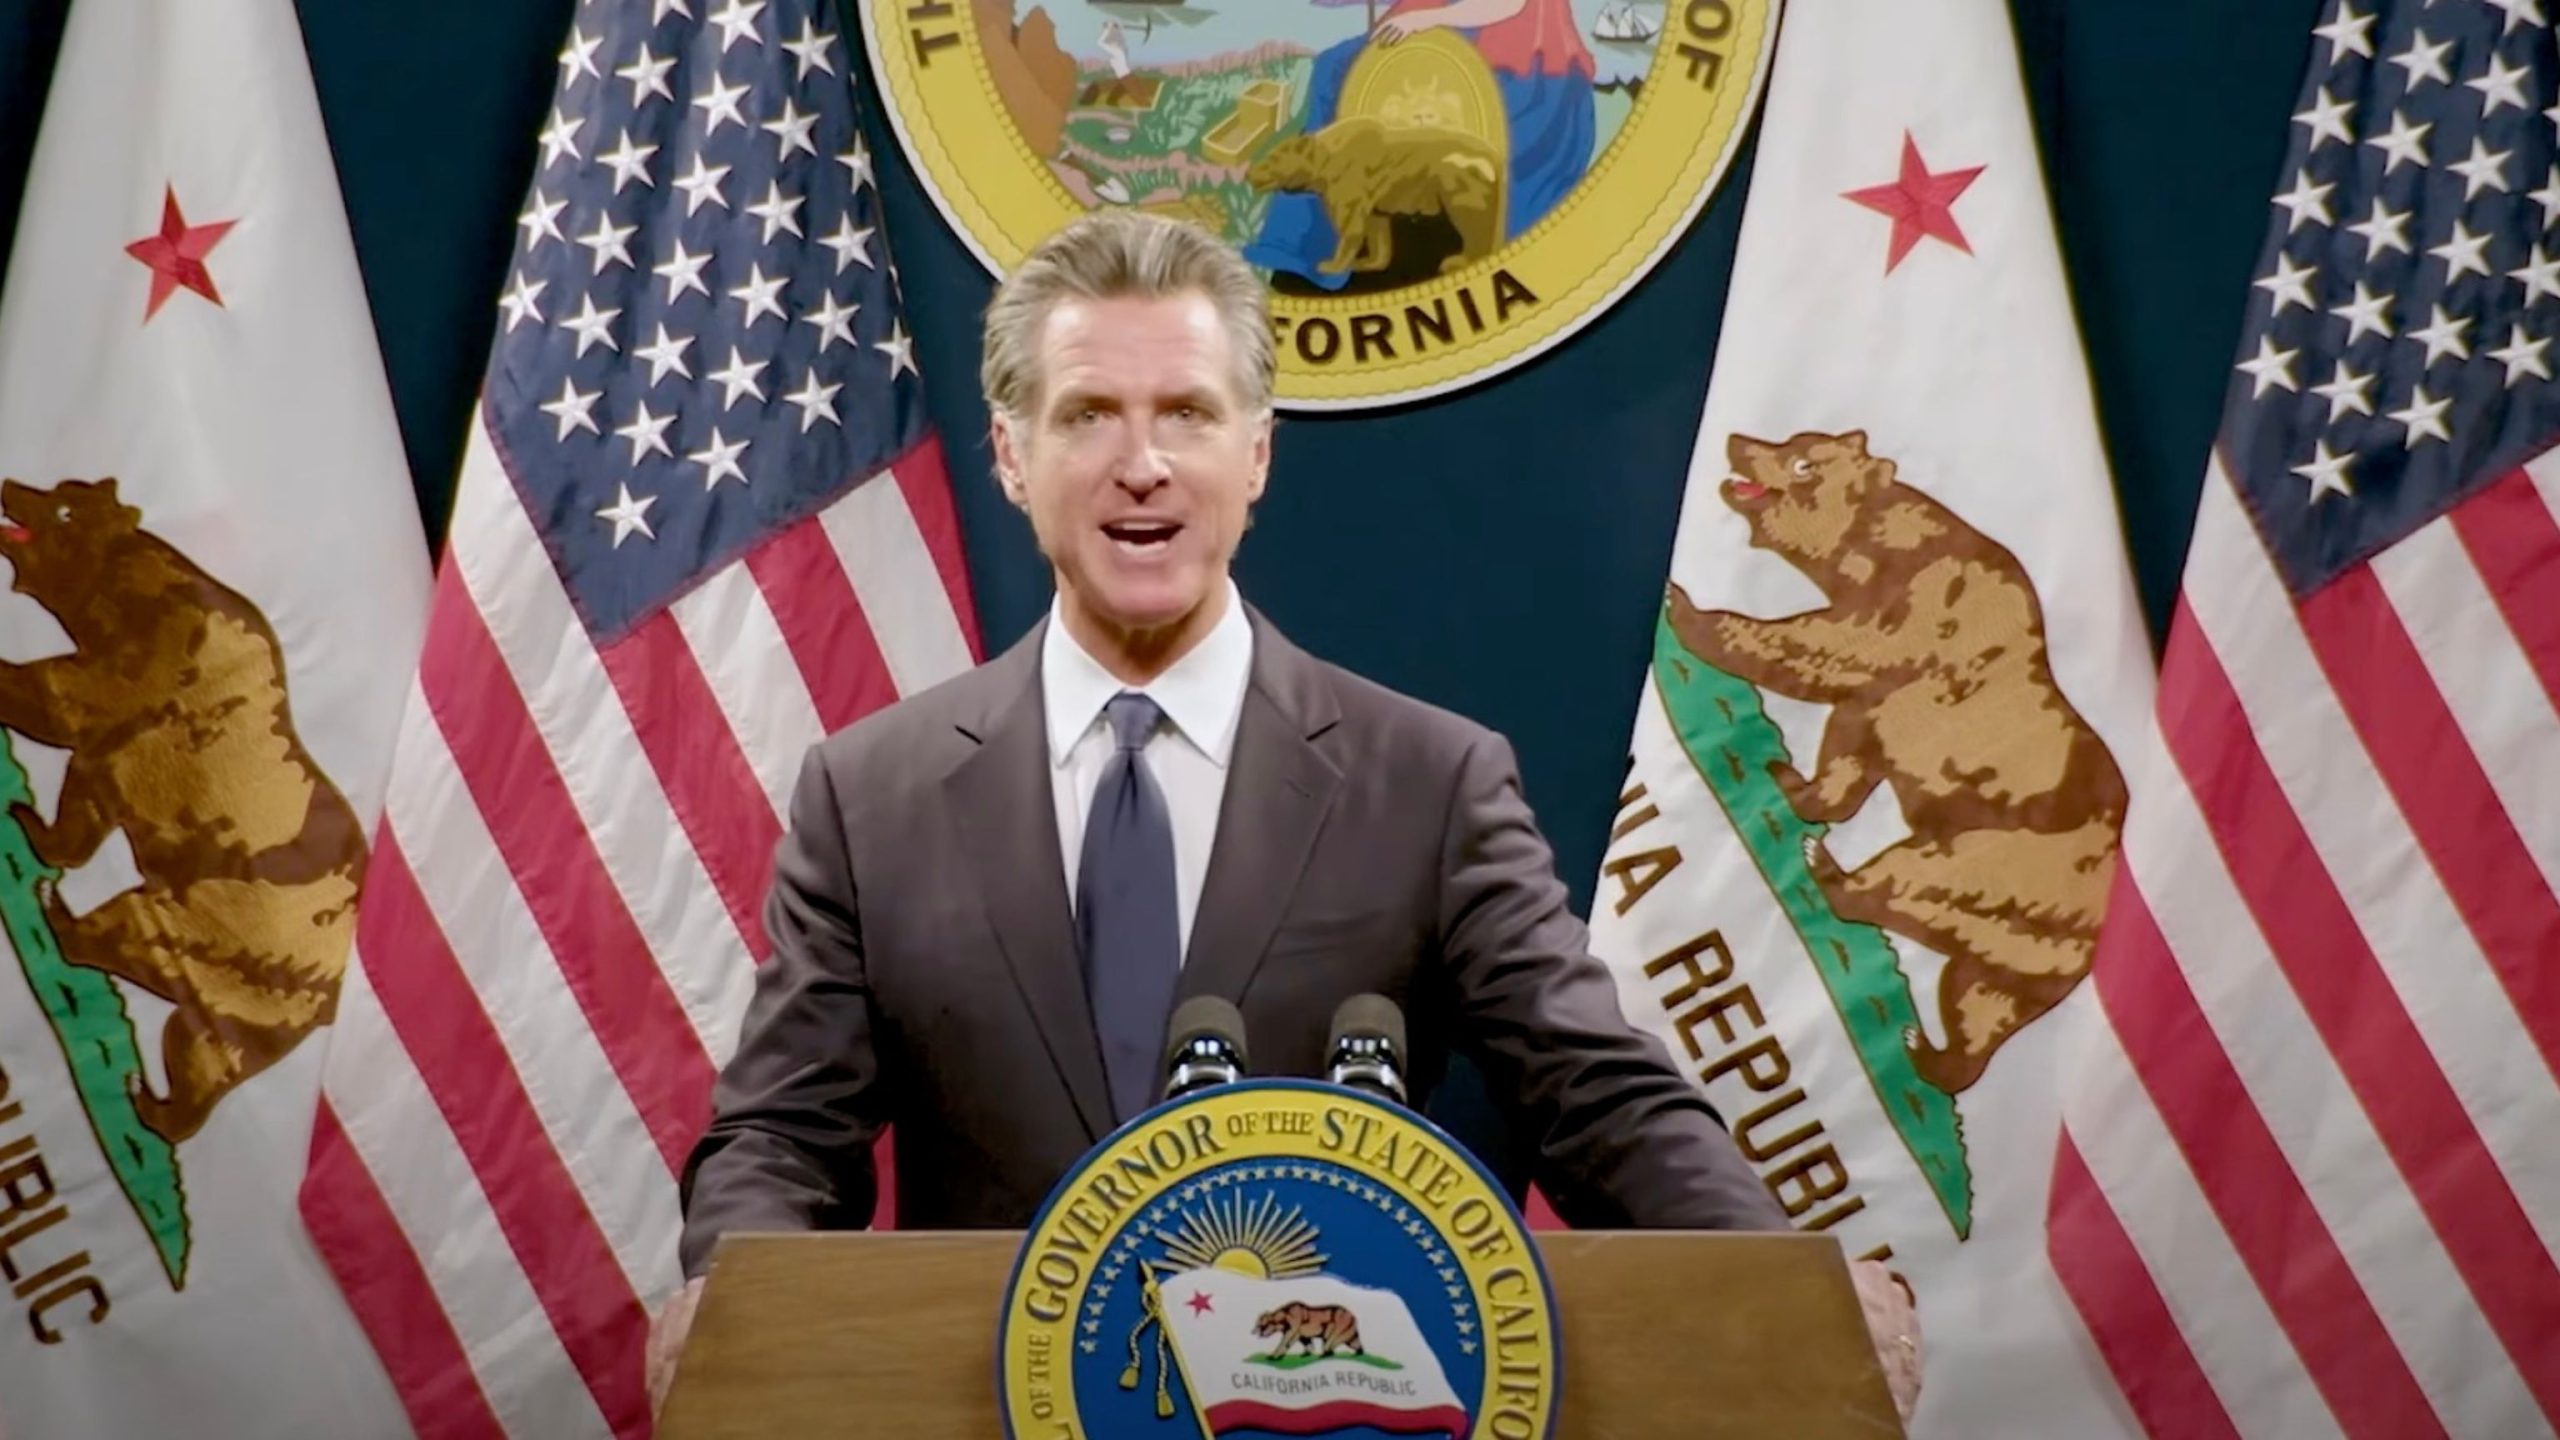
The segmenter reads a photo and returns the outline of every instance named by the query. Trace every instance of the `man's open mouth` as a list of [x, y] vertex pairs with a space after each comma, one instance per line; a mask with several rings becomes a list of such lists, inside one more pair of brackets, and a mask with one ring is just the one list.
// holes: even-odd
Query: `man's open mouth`
[[1136, 554], [1159, 554], [1183, 528], [1177, 521], [1134, 520], [1106, 523], [1102, 528], [1106, 536], [1125, 552]]

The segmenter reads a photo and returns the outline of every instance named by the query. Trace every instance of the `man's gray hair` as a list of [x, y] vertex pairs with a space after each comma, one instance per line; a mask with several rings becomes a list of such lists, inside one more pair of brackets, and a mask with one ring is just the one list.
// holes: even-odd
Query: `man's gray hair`
[[1271, 409], [1276, 367], [1264, 284], [1234, 248], [1192, 224], [1134, 211], [1111, 208], [1081, 216], [1038, 245], [999, 286], [985, 316], [981, 386], [991, 411], [1019, 421], [1038, 400], [1041, 334], [1051, 309], [1062, 299], [1162, 298], [1195, 291], [1210, 299], [1227, 329], [1235, 361], [1237, 391], [1250, 411]]

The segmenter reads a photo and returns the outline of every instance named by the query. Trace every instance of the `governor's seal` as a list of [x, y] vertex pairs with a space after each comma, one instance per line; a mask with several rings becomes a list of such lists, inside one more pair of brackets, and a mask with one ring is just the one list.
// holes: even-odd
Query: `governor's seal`
[[1115, 1133], [1057, 1186], [1028, 1233], [1007, 1291], [997, 1352], [1005, 1433], [1020, 1440], [1184, 1440], [1240, 1434], [1539, 1437], [1551, 1433], [1561, 1371], [1552, 1299], [1539, 1256], [1507, 1194], [1448, 1136], [1413, 1114], [1333, 1085], [1277, 1080], [1224, 1086], [1158, 1108]]
[[1294, 408], [1354, 408], [1444, 393], [1514, 366], [1569, 337], [1635, 284], [1695, 216], [1729, 166], [1768, 71], [1778, 0], [857, 0], [872, 63], [897, 134], [925, 186], [978, 258], [1000, 274], [1077, 213], [1118, 205], [1189, 218], [1236, 244], [1271, 280], [1281, 403]]

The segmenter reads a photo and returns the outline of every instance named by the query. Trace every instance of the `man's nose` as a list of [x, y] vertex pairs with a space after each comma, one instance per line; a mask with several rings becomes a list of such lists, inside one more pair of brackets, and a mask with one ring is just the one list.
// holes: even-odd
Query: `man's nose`
[[1170, 481], [1171, 468], [1164, 452], [1149, 435], [1141, 432], [1135, 435], [1118, 470], [1117, 483], [1132, 495], [1143, 498]]

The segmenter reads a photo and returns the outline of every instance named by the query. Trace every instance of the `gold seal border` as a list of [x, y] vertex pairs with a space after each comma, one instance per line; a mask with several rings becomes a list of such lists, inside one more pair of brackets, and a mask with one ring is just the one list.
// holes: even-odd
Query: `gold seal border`
[[[1312, 368], [1283, 339], [1278, 401], [1284, 410], [1319, 410], [1379, 407], [1449, 393], [1514, 369], [1570, 338], [1624, 297], [1686, 232], [1731, 167], [1771, 68], [1780, 0], [1713, 0], [1731, 13], [1731, 28], [1719, 42], [1727, 73], [1711, 96], [1681, 78], [1680, 25], [1668, 12], [1653, 66], [1623, 126], [1557, 208], [1485, 260], [1436, 281], [1367, 297], [1271, 297], [1274, 316], [1290, 327], [1302, 319], [1339, 320], [1472, 297], [1485, 310], [1497, 271], [1507, 270], [1538, 297], [1529, 315], [1419, 357]], [[1000, 276], [1037, 240], [1083, 211], [1014, 127], [997, 91], [967, 0], [858, 0], [867, 52], [892, 127], [926, 193], [982, 266]], [[907, 25], [917, 14], [944, 25], [958, 38], [920, 67]], [[975, 151], [966, 167], [945, 141], [945, 127], [917, 124], [924, 117], [959, 117]], [[1669, 1], [1667, 12], [1692, 9], [1684, 0]]]
[[[1502, 1433], [1550, 1434], [1558, 1407], [1562, 1363], [1553, 1297], [1539, 1250], [1509, 1198], [1469, 1152], [1420, 1116], [1340, 1087], [1307, 1081], [1273, 1080], [1226, 1085], [1160, 1107], [1117, 1131], [1058, 1183], [1029, 1227], [1005, 1292], [997, 1352], [1000, 1404], [1008, 1437], [1060, 1437], [1086, 1434], [1074, 1399], [1074, 1348], [1090, 1287], [1104, 1256], [1145, 1209], [1185, 1183], [1239, 1164], [1313, 1162], [1351, 1170], [1410, 1208], [1456, 1262], [1476, 1311], [1485, 1378], [1471, 1408], [1482, 1434], [1507, 1403], [1530, 1428]], [[1102, 1175], [1119, 1176], [1130, 1195], [1097, 1224], [1094, 1188]], [[1373, 1169], [1366, 1159], [1384, 1154], [1391, 1136], [1397, 1164], [1410, 1164], [1411, 1176]], [[1515, 1394], [1533, 1376], [1536, 1401], [1524, 1408]], [[1506, 1341], [1529, 1347], [1525, 1369], [1521, 1355], [1496, 1348]], [[1127, 1159], [1154, 1171], [1152, 1180], [1136, 1177]], [[1497, 1316], [1512, 1317], [1498, 1336]]]

